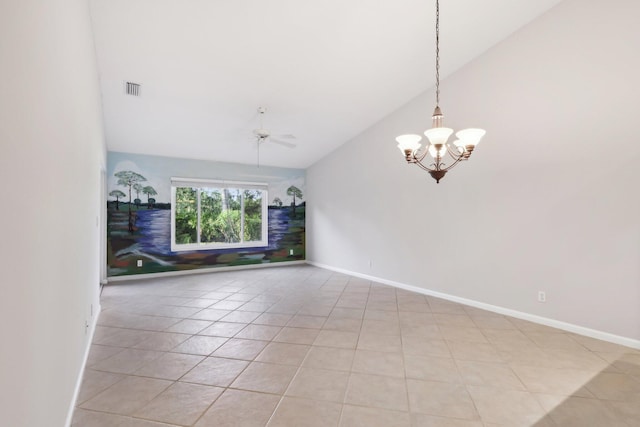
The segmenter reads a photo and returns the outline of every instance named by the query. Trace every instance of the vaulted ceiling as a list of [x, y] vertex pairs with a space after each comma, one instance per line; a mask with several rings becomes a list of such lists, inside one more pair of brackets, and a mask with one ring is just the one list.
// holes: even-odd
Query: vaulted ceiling
[[[261, 126], [257, 107], [266, 107], [263, 126], [283, 142], [297, 145], [293, 148], [271, 142], [260, 145], [260, 164], [304, 169], [435, 84], [435, 1], [415, 0], [324, 0], [320, 2], [290, 0], [90, 0], [101, 84], [108, 150], [253, 164], [259, 160], [253, 130]], [[440, 0], [441, 76], [446, 77], [561, 1], [557, 0]], [[127, 81], [141, 84], [139, 97], [124, 94]], [[425, 110], [425, 126], [429, 125], [430, 109]]]

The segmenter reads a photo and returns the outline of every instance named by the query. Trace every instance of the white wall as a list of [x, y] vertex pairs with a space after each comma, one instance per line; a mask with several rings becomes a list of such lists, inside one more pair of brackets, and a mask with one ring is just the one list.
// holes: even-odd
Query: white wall
[[[93, 323], [99, 302], [99, 259], [100, 171], [105, 165], [102, 118], [94, 48], [87, 0], [21, 0], [0, 2], [0, 176], [3, 183], [0, 222], [2, 226], [0, 298], [0, 425], [16, 427], [61, 427], [65, 424], [90, 338], [84, 322]], [[90, 313], [92, 303], [95, 309], [93, 319]]]
[[[420, 133], [429, 127], [434, 104], [434, 92], [425, 93], [307, 170], [308, 258], [314, 262], [560, 321], [640, 341], [640, 179], [637, 104], [640, 97], [640, 57], [638, 53], [640, 3], [634, 0], [597, 1], [567, 0], [443, 81], [441, 107], [451, 128], [484, 127], [488, 133], [469, 162], [457, 166], [437, 185], [427, 173], [406, 164], [393, 139], [401, 133]], [[546, 290], [548, 303], [537, 303], [537, 290]], [[453, 29], [442, 26], [442, 38]]]

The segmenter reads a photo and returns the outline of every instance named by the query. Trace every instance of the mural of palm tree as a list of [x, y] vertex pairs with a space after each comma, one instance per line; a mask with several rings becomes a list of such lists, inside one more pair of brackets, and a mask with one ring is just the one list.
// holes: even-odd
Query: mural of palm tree
[[296, 198], [297, 196], [300, 200], [301, 199], [303, 198], [303, 194], [301, 190], [296, 187], [292, 185], [287, 190], [287, 194], [288, 196], [292, 196], [293, 200], [292, 201], [292, 214], [295, 215], [296, 205]]
[[134, 185], [139, 185], [139, 182], [147, 181], [145, 177], [139, 174], [132, 171], [121, 171], [114, 174], [115, 177], [118, 178], [117, 185], [128, 187], [129, 195], [128, 216], [129, 218], [128, 229], [130, 233], [133, 233], [134, 227], [133, 215], [131, 210], [132, 196], [131, 192]]
[[155, 189], [151, 186], [146, 186], [142, 188], [142, 193], [146, 195], [147, 195], [147, 201], [148, 209], [150, 209], [153, 207], [153, 203], [155, 203], [155, 199], [150, 197], [151, 196], [157, 195], [157, 193]]
[[280, 198], [276, 197], [275, 199], [274, 197], [273, 204], [275, 206], [282, 207], [283, 203]]
[[110, 192], [109, 195], [116, 198], [116, 211], [119, 210], [119, 198], [127, 197], [126, 196], [126, 194], [119, 190], [114, 190]]

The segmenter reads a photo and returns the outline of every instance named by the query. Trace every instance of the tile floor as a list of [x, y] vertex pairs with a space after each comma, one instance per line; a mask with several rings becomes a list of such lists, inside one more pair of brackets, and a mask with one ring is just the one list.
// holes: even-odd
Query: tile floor
[[102, 308], [73, 422], [73, 427], [250, 426], [442, 427], [549, 426], [640, 426], [640, 351], [426, 296], [309, 266], [297, 266], [174, 277], [114, 284], [103, 288]]

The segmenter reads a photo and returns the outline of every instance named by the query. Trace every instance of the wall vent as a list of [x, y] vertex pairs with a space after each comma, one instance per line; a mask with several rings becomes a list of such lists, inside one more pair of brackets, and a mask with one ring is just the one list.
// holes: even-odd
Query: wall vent
[[136, 96], [140, 96], [140, 84], [135, 83], [131, 82], [125, 82], [125, 93], [128, 95]]

